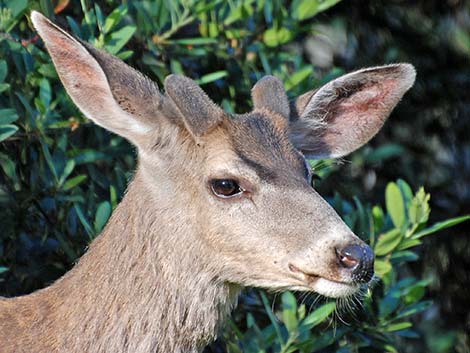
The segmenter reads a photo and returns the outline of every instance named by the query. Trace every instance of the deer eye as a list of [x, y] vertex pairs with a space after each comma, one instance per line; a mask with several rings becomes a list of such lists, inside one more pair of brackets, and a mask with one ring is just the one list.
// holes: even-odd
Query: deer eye
[[244, 190], [240, 186], [236, 180], [232, 179], [212, 179], [210, 182], [210, 186], [212, 191], [217, 197], [224, 198], [229, 198], [242, 193]]

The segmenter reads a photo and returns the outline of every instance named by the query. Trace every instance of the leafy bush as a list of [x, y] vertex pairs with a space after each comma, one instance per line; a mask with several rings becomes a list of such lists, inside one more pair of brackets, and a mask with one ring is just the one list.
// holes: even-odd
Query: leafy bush
[[[83, 117], [64, 92], [50, 59], [37, 35], [32, 31], [28, 16], [31, 9], [38, 9], [64, 26], [77, 36], [124, 59], [159, 83], [170, 73], [183, 73], [197, 80], [211, 96], [228, 111], [248, 111], [250, 88], [263, 74], [273, 74], [282, 79], [291, 98], [317, 86], [344, 72], [339, 67], [324, 74], [314, 70], [299, 49], [298, 42], [311, 34], [316, 15], [334, 5], [338, 0], [246, 1], [146, 1], [120, 2], [116, 0], [98, 1], [92, 4], [82, 0], [77, 8], [66, 0], [57, 1], [0, 0], [0, 215], [1, 219], [0, 246], [0, 294], [9, 296], [30, 292], [53, 281], [66, 271], [83, 252], [86, 246], [102, 229], [124, 191], [134, 165], [134, 153], [128, 142], [93, 125]], [[418, 259], [416, 248], [424, 236], [462, 221], [465, 217], [449, 220], [426, 228], [429, 213], [428, 196], [421, 188], [414, 196], [404, 181], [389, 184], [386, 190], [386, 215], [382, 208], [365, 206], [356, 198], [352, 204], [335, 195], [330, 201], [353, 229], [371, 243], [377, 254], [376, 271], [380, 281], [364, 294], [364, 310], [356, 311], [357, 319], [349, 325], [337, 322], [335, 327], [329, 327], [326, 317], [337, 308], [335, 303], [327, 303], [309, 313], [314, 301], [285, 292], [279, 310], [272, 310], [267, 294], [250, 291], [242, 297], [240, 309], [249, 308], [250, 313], [235, 312], [233, 323], [224, 332], [225, 343], [217, 343], [208, 349], [236, 352], [298, 351], [311, 352], [329, 347], [327, 351], [396, 351], [401, 343], [400, 337], [416, 337], [410, 318], [429, 307], [430, 302], [422, 300], [430, 279], [415, 278], [407, 272], [407, 264]], [[367, 152], [371, 160], [382, 160], [396, 153], [396, 146], [390, 145]], [[331, 160], [311, 162], [327, 183], [329, 173], [336, 167]], [[343, 320], [350, 320], [353, 314], [338, 312]]]

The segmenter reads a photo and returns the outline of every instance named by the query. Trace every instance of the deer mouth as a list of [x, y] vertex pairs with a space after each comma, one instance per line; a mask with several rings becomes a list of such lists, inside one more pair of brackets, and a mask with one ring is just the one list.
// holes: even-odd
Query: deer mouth
[[321, 278], [321, 276], [313, 273], [309, 273], [304, 271], [300, 269], [296, 266], [292, 264], [289, 264], [288, 267], [290, 271], [298, 276], [303, 277], [303, 279], [310, 283], [314, 282], [320, 278]]
[[300, 269], [296, 266], [292, 264], [289, 264], [288, 267], [290, 271], [294, 274], [295, 278], [302, 281], [305, 285], [305, 290], [312, 290], [320, 294], [325, 296], [334, 298], [345, 297], [349, 296], [355, 293], [359, 290], [360, 286], [353, 282], [349, 282], [336, 280], [319, 275], [319, 274], [307, 272]]

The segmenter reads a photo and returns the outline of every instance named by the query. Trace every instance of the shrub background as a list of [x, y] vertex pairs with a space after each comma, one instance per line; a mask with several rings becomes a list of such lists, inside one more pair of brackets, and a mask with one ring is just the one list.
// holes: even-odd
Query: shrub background
[[[372, 204], [386, 204], [385, 187], [390, 180], [404, 178], [415, 192], [421, 184], [431, 193], [431, 222], [469, 213], [470, 207], [470, 117], [470, 64], [470, 3], [463, 1], [339, 1], [332, 0], [256, 1], [100, 1], [0, 0], [0, 294], [7, 296], [29, 293], [50, 283], [71, 267], [90, 241], [100, 232], [121, 196], [134, 167], [134, 150], [126, 141], [95, 126], [81, 115], [64, 92], [49, 58], [27, 19], [32, 8], [39, 10], [80, 37], [117, 55], [161, 84], [168, 73], [182, 73], [197, 80], [211, 97], [229, 111], [243, 112], [250, 108], [250, 88], [263, 74], [273, 74], [282, 79], [291, 98], [355, 68], [405, 61], [413, 63], [418, 69], [417, 83], [394, 112], [385, 127], [370, 144], [338, 163], [324, 161], [312, 163], [322, 178], [316, 185], [357, 232], [366, 239], [400, 227], [393, 220], [394, 207], [382, 207], [384, 215], [373, 214]], [[399, 263], [389, 260], [398, 250], [397, 245], [383, 256], [394, 267], [388, 273], [389, 281], [381, 282], [366, 301], [366, 309], [355, 319], [346, 314], [349, 327], [338, 320], [335, 334], [324, 319], [334, 306], [313, 306], [314, 299], [283, 295], [282, 299], [260, 296], [257, 291], [246, 291], [224, 336], [207, 351], [286, 351], [305, 350], [378, 352], [389, 351], [469, 352], [470, 312], [470, 232], [468, 222], [428, 240], [415, 251], [416, 257]], [[393, 321], [409, 303], [400, 303], [388, 313], [379, 307], [390, 304], [386, 296], [400, 283], [397, 294], [415, 290], [410, 303], [428, 303], [409, 320], [415, 328], [394, 326], [406, 321]], [[402, 227], [411, 226], [409, 192], [400, 181], [388, 199], [403, 198], [407, 221]], [[319, 342], [316, 332], [332, 339], [321, 347], [299, 347], [303, 339]], [[427, 202], [422, 194], [416, 200], [424, 209]], [[303, 301], [313, 316], [300, 312]], [[368, 223], [382, 219], [383, 223], [370, 227]], [[275, 300], [272, 313], [268, 300]], [[428, 220], [418, 224], [422, 231]], [[272, 318], [279, 314], [280, 324]]]

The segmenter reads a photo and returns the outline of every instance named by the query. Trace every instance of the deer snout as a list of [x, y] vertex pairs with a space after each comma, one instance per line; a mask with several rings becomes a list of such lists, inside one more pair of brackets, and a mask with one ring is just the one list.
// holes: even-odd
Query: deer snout
[[371, 248], [365, 244], [350, 244], [341, 249], [336, 249], [336, 253], [340, 266], [349, 271], [350, 271], [352, 280], [357, 283], [367, 283], [372, 279], [374, 272], [374, 254]]

